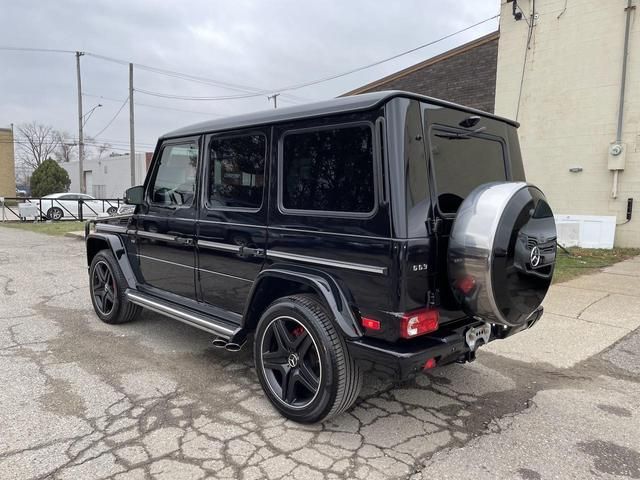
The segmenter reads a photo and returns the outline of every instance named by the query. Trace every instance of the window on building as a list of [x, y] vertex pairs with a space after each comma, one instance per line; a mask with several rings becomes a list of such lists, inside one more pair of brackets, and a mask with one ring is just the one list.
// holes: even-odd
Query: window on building
[[209, 181], [208, 206], [212, 208], [237, 208], [256, 209], [260, 207], [262, 203], [264, 182], [264, 175], [266, 152], [266, 137], [262, 134], [249, 134], [226, 137], [213, 137], [209, 144]]
[[505, 181], [507, 178], [503, 146], [499, 141], [463, 132], [433, 129], [430, 136], [431, 146], [431, 155], [436, 187], [438, 195], [438, 207], [443, 214], [455, 214], [465, 197], [479, 185], [496, 181]]
[[283, 208], [291, 210], [364, 213], [373, 211], [375, 204], [374, 161], [372, 131], [369, 125], [357, 125], [289, 133], [285, 134], [282, 143], [282, 172], [281, 199]]
[[184, 207], [192, 205], [195, 197], [196, 172], [198, 153], [198, 147], [195, 141], [182, 144], [167, 145], [163, 148], [151, 188], [151, 202], [155, 204], [170, 207]]

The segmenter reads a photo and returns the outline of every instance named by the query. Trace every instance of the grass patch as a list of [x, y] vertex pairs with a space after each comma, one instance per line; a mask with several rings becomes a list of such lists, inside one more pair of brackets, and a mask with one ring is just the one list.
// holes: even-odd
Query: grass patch
[[574, 247], [568, 249], [571, 255], [558, 248], [553, 282], [556, 283], [564, 282], [583, 275], [592, 273], [601, 268], [607, 267], [619, 262], [640, 254], [640, 249], [636, 248], [592, 249], [586, 249]]
[[74, 221], [61, 221], [53, 222], [47, 221], [37, 222], [27, 221], [25, 222], [6, 222], [0, 223], [0, 227], [6, 227], [24, 230], [51, 235], [61, 236], [69, 232], [80, 231], [84, 231], [84, 222]]

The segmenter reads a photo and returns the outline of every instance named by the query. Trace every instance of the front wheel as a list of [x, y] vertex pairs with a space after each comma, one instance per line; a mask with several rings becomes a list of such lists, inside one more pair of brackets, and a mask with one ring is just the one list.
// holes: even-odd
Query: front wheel
[[60, 208], [56, 207], [51, 207], [47, 212], [47, 218], [51, 220], [56, 221], [61, 220], [63, 216], [63, 212]]
[[330, 315], [318, 298], [312, 295], [297, 295], [279, 299], [270, 305], [261, 317], [256, 332], [254, 346], [254, 356], [258, 378], [266, 395], [274, 406], [287, 418], [302, 423], [312, 423], [322, 421], [345, 411], [355, 402], [362, 384], [362, 375], [356, 363], [350, 356], [342, 336], [335, 328]]
[[112, 216], [116, 215], [117, 211], [117, 208], [112, 206], [113, 207], [109, 207], [106, 212], [108, 215]]
[[128, 301], [125, 294], [127, 283], [112, 252], [108, 250], [100, 250], [93, 259], [89, 271], [91, 300], [97, 316], [104, 322], [110, 324], [119, 324], [134, 320], [142, 308]]

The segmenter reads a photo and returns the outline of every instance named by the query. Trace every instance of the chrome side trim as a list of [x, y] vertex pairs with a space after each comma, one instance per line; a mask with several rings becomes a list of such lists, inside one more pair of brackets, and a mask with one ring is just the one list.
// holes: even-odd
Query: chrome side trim
[[386, 267], [381, 267], [369, 265], [347, 262], [303, 255], [267, 250], [266, 255], [270, 258], [282, 259], [328, 266], [371, 273], [382, 275], [386, 275], [388, 270]]
[[127, 290], [126, 293], [127, 298], [130, 302], [182, 322], [196, 327], [211, 333], [221, 336], [228, 340], [233, 336], [234, 330], [210, 321], [199, 315], [193, 314], [151, 299], [131, 290]]
[[198, 240], [197, 245], [201, 247], [210, 249], [219, 250], [236, 253], [240, 252], [240, 245], [234, 245], [217, 242], [208, 241], [204, 240]]
[[157, 258], [139, 254], [135, 255], [139, 258], [144, 258], [150, 260], [168, 264], [185, 268], [194, 269], [195, 269], [195, 266], [186, 265]]
[[123, 233], [127, 233], [127, 227], [125, 226], [100, 223], [96, 223], [95, 226], [95, 230], [98, 232], [102, 231], [104, 232]]
[[226, 277], [242, 281], [250, 283], [254, 283], [252, 282], [254, 281], [239, 277], [232, 275], [214, 271], [209, 270], [202, 268], [197, 268], [198, 271], [207, 273]]
[[174, 242], [176, 241], [176, 237], [172, 235], [150, 232], [141, 230], [137, 230], [136, 232], [137, 236], [165, 241], [169, 241]]
[[153, 257], [137, 254], [136, 256], [139, 258], [144, 258], [150, 260], [172, 265], [181, 267], [185, 268], [194, 269], [199, 271], [222, 276], [239, 280], [246, 282], [252, 283], [254, 281], [232, 275], [196, 267], [178, 263]]

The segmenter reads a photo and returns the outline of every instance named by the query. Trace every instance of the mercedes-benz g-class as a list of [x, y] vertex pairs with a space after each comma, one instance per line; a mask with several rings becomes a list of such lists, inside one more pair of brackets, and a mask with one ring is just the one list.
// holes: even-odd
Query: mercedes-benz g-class
[[556, 255], [556, 232], [552, 212], [539, 188], [526, 183], [518, 142], [516, 122], [454, 104], [406, 92], [379, 92], [207, 122], [178, 130], [160, 137], [144, 185], [128, 189], [124, 200], [136, 207], [132, 214], [97, 221], [86, 237], [91, 299], [99, 319], [112, 325], [133, 320], [142, 307], [187, 323], [214, 336], [213, 344], [237, 351], [251, 337], [257, 375], [267, 397], [284, 416], [299, 422], [317, 422], [347, 410], [357, 398], [363, 375], [384, 375], [400, 381], [428, 369], [454, 362], [472, 361], [480, 345], [529, 329], [542, 315], [541, 303], [551, 283]]

